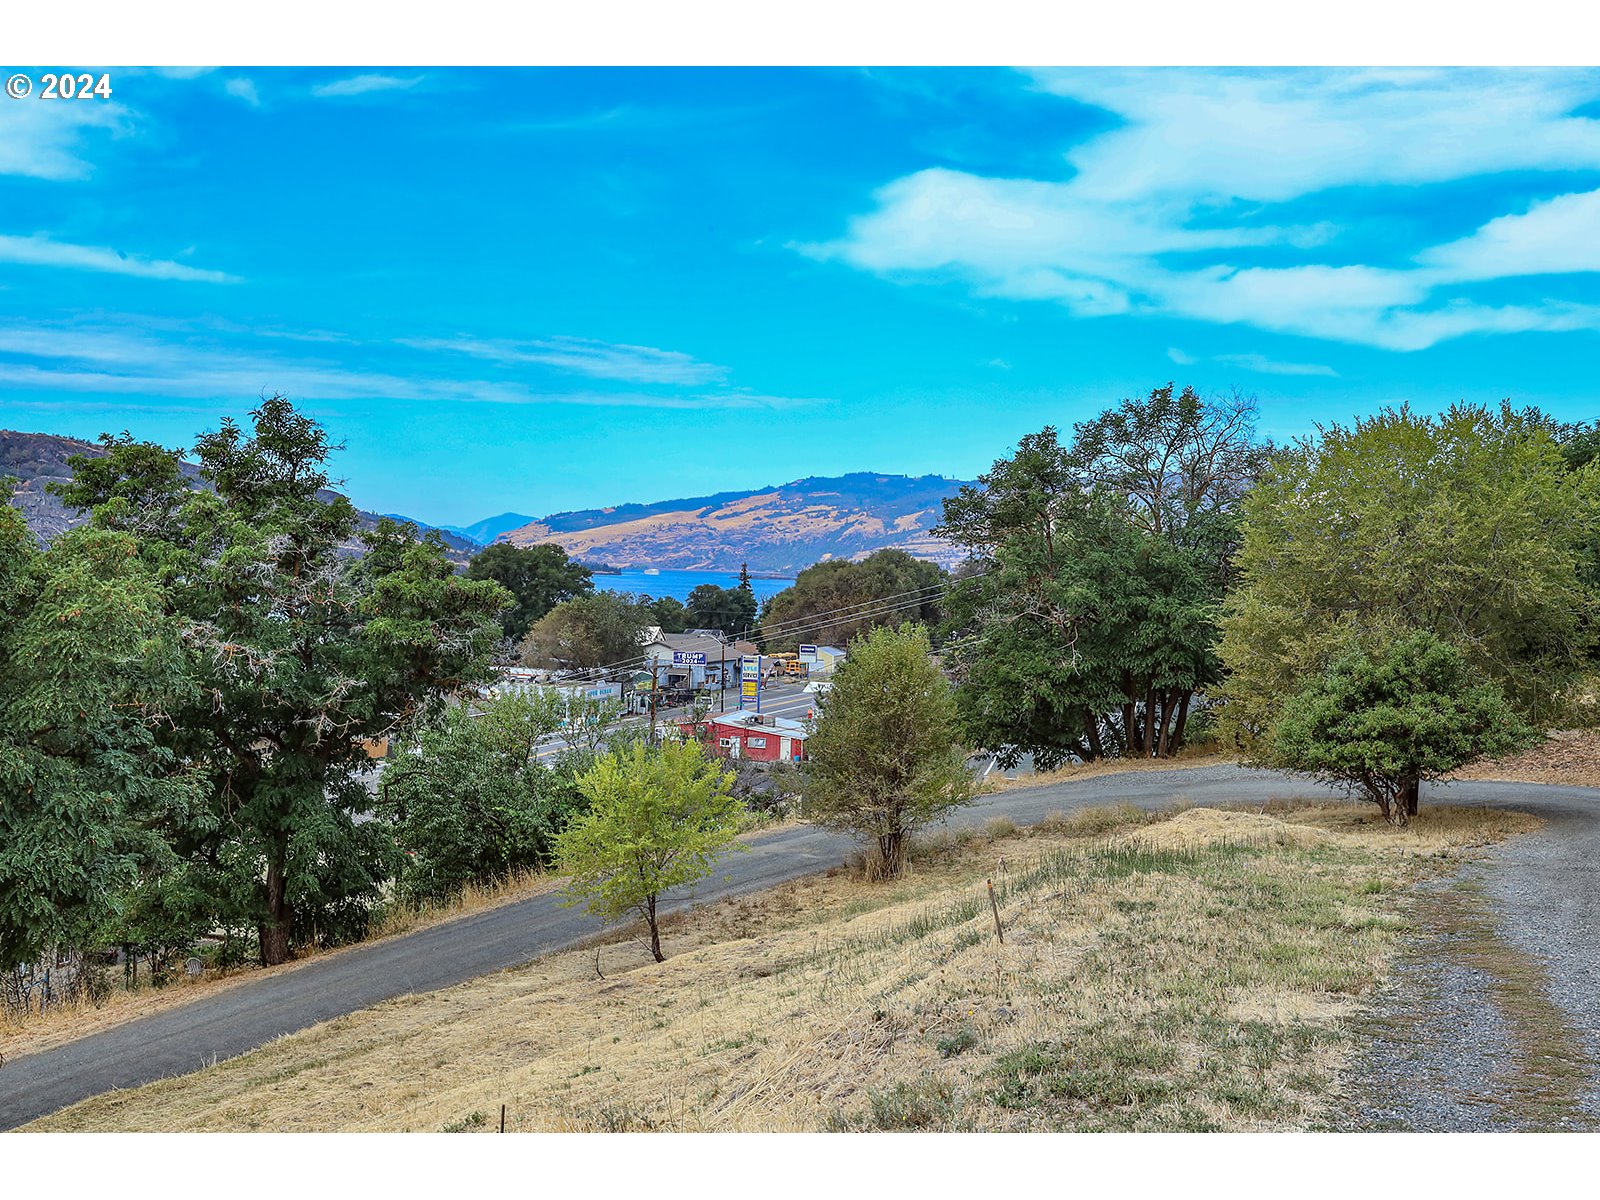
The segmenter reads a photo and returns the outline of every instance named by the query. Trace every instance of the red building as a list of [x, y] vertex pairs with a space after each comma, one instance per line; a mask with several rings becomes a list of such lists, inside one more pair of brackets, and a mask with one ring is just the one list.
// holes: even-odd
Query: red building
[[[719, 757], [760, 761], [802, 761], [805, 756], [806, 728], [801, 722], [766, 714], [741, 712], [709, 715], [704, 722], [704, 740], [709, 752]], [[682, 727], [685, 737], [693, 737], [693, 725], [685, 722]]]

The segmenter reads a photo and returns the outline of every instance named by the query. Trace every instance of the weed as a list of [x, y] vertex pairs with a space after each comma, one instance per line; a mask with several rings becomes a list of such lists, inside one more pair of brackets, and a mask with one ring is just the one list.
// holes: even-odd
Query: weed
[[941, 1056], [946, 1059], [958, 1056], [978, 1043], [979, 1038], [976, 1031], [970, 1023], [964, 1023], [961, 1028], [951, 1035], [939, 1039], [936, 1045]]

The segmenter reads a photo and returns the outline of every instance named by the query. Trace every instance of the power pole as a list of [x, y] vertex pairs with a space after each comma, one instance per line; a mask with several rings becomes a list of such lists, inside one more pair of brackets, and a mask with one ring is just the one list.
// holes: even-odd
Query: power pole
[[656, 718], [659, 689], [657, 679], [657, 672], [659, 664], [652, 657], [651, 676], [651, 691], [649, 741], [654, 744], [656, 740]]
[[719, 674], [720, 696], [720, 712], [726, 713], [726, 643], [724, 639], [721, 644], [720, 656], [721, 662]]

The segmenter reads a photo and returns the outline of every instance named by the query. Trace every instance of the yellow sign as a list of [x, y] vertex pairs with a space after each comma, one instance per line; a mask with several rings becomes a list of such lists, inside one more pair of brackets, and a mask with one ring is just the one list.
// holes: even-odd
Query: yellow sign
[[758, 697], [759, 681], [755, 680], [743, 680], [741, 684], [741, 693], [743, 698], [754, 699]]

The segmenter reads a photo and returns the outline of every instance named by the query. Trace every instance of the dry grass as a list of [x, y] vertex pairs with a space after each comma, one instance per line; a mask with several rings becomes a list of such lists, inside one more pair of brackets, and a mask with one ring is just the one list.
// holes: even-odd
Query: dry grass
[[1041, 772], [1009, 779], [997, 773], [985, 780], [984, 792], [989, 793], [1136, 771], [1157, 771], [1221, 765], [1238, 762], [1237, 754], [1220, 752], [1212, 743], [1186, 747], [1174, 756], [1160, 759], [1105, 759], [1093, 762], [1068, 765], [1049, 772]]
[[[32, 1012], [25, 1015], [0, 1011], [0, 1058], [16, 1058], [57, 1046], [154, 1013], [198, 1000], [242, 983], [294, 969], [353, 947], [343, 946], [304, 952], [294, 961], [267, 969], [249, 963], [224, 973], [212, 971], [193, 981], [180, 975], [159, 989], [146, 983], [132, 991], [121, 986], [121, 968], [114, 969], [119, 983], [99, 1006], [82, 1003], [50, 1007], [44, 1013]], [[554, 890], [563, 882], [560, 877], [528, 871], [494, 885], [470, 886], [452, 902], [415, 909], [391, 907], [362, 944], [405, 933]]]
[[1580, 729], [1553, 733], [1543, 742], [1520, 754], [1497, 760], [1479, 761], [1456, 773], [1455, 778], [1552, 784], [1571, 786], [1600, 787], [1600, 729]]
[[[1434, 808], [1398, 834], [1349, 804], [1267, 813], [1190, 811], [1160, 818], [1117, 810], [991, 838], [972, 833], [920, 852], [908, 879], [870, 886], [840, 870], [695, 911], [671, 922], [667, 963], [655, 965], [636, 942], [620, 941], [592, 948], [550, 955], [527, 967], [343, 1017], [195, 1074], [92, 1100], [36, 1123], [35, 1128], [91, 1130], [421, 1130], [494, 1128], [504, 1102], [510, 1130], [1123, 1129], [1302, 1128], [1314, 1123], [1345, 1051], [1347, 1014], [1378, 977], [1406, 926], [1404, 887], [1483, 843], [1538, 824], [1532, 817]], [[995, 881], [1007, 941], [996, 942], [984, 879]]]

